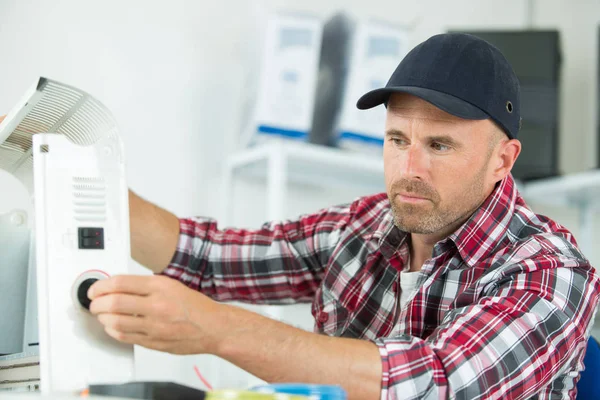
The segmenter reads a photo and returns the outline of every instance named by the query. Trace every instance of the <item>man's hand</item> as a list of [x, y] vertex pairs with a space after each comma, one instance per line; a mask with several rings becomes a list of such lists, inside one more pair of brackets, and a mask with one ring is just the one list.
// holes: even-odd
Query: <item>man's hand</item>
[[349, 400], [374, 400], [380, 398], [382, 367], [379, 351], [376, 344], [363, 340], [330, 337], [307, 332], [234, 306], [218, 303], [172, 279], [162, 276], [117, 276], [109, 279], [98, 281], [89, 289], [88, 296], [93, 300], [89, 310], [97, 316], [109, 335], [122, 342], [136, 344], [153, 349], [178, 354], [213, 354], [225, 359], [268, 382], [299, 382], [343, 385], [349, 395]]
[[0, 123], [5, 119], [6, 115], [2, 116], [0, 116]]
[[207, 353], [214, 354], [218, 345], [218, 338], [213, 330], [205, 328], [210, 327], [220, 305], [202, 294], [187, 287], [178, 281], [162, 276], [117, 276], [96, 282], [88, 291], [88, 295], [92, 301], [90, 310], [104, 326], [107, 333], [114, 338], [125, 343], [137, 344], [149, 348], [175, 354], [194, 354]]

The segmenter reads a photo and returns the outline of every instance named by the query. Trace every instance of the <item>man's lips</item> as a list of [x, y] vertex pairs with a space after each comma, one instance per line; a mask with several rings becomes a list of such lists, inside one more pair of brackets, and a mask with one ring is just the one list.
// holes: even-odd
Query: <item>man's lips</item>
[[423, 202], [431, 200], [430, 199], [423, 197], [410, 193], [398, 193], [398, 197], [399, 197], [401, 201], [409, 203], [418, 203]]

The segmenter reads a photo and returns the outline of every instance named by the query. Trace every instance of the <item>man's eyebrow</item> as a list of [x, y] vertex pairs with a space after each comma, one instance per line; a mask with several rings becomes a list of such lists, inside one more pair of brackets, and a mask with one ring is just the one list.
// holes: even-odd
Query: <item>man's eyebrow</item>
[[[439, 134], [441, 135], [435, 135], [424, 137], [430, 142], [436, 142], [440, 143], [456, 148], [462, 147], [462, 144], [455, 139], [449, 135]], [[386, 137], [399, 137], [406, 138], [408, 137], [405, 133], [400, 130], [395, 128], [392, 128], [385, 131]]]

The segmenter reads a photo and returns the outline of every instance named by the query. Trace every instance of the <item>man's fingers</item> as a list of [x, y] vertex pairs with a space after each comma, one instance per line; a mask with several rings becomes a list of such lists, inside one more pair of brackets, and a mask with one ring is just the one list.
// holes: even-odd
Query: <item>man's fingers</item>
[[90, 312], [95, 315], [104, 314], [118, 314], [144, 316], [149, 315], [151, 311], [148, 308], [148, 302], [143, 297], [135, 295], [118, 293], [114, 294], [109, 294], [98, 297], [92, 301], [90, 308]]
[[129, 315], [115, 314], [98, 314], [98, 320], [107, 328], [109, 328], [114, 331], [129, 334], [133, 334], [146, 335], [146, 319]]
[[0, 122], [1, 124], [2, 120], [4, 120], [6, 116], [7, 115], [1, 116], [0, 114]]
[[105, 327], [105, 332], [112, 337], [117, 340], [124, 343], [133, 344], [139, 344], [143, 341], [147, 341], [147, 336], [143, 334], [137, 333], [127, 333], [119, 331], [109, 327]]
[[100, 280], [93, 284], [88, 291], [88, 296], [91, 300], [104, 295], [114, 293], [123, 293], [139, 295], [146, 295], [150, 293], [150, 289], [152, 276], [118, 275], [104, 280]]

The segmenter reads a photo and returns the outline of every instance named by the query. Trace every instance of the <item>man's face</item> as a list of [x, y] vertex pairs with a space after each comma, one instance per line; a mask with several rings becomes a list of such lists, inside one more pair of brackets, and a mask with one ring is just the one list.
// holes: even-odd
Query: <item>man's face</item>
[[493, 160], [492, 144], [499, 133], [491, 120], [466, 120], [453, 116], [414, 96], [403, 94], [392, 94], [388, 103], [384, 152], [384, 166], [387, 191], [397, 225], [401, 230], [413, 233], [448, 235], [458, 228], [481, 204], [493, 190], [495, 183], [490, 165]]

